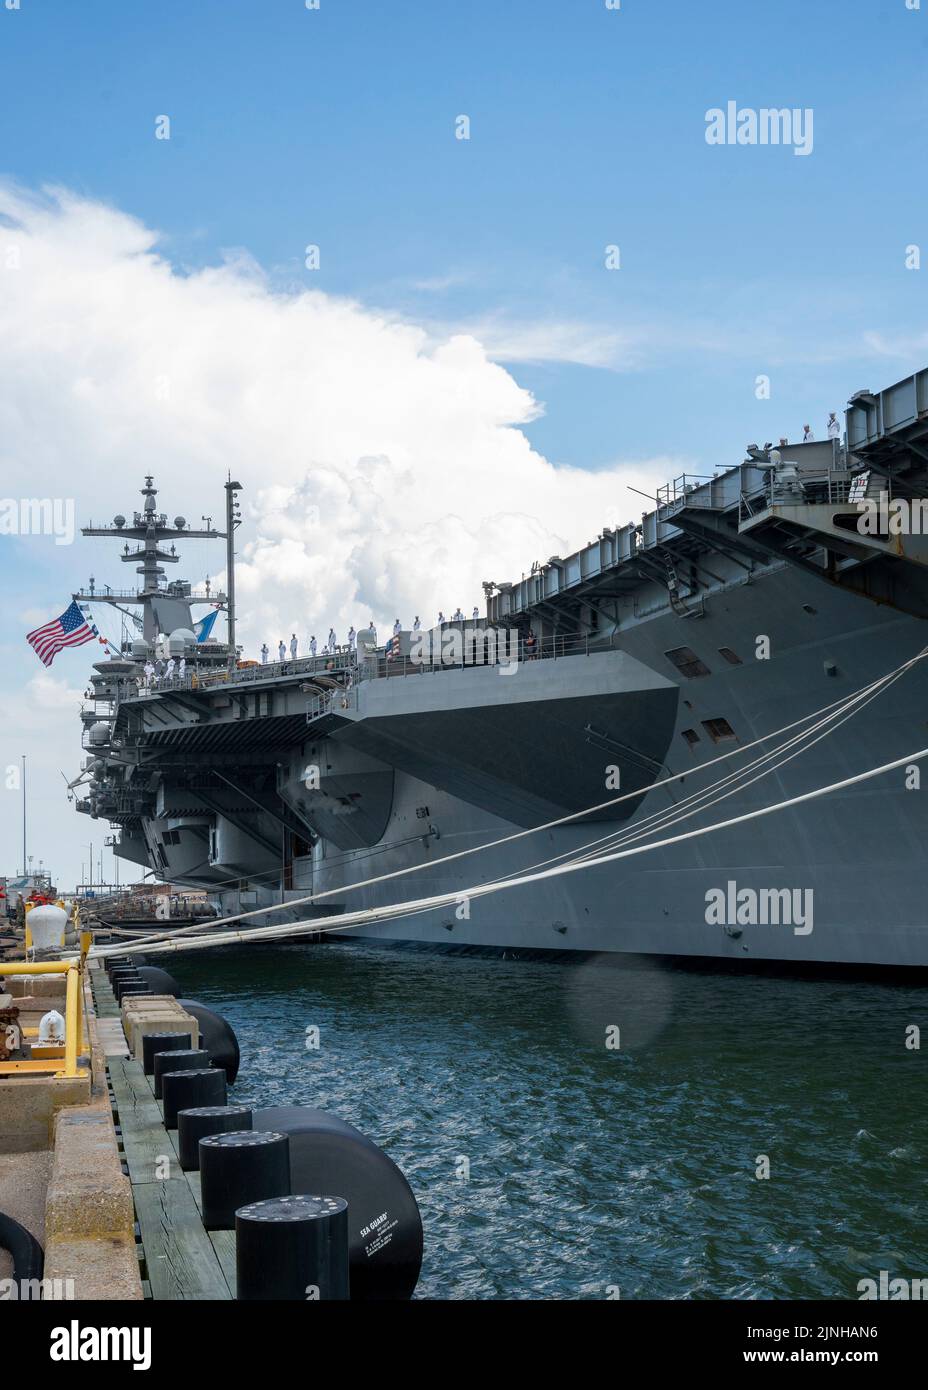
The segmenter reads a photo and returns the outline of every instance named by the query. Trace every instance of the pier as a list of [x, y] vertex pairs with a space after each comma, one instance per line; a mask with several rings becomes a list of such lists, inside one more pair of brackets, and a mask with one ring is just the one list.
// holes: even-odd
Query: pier
[[180, 1163], [177, 1133], [164, 1128], [162, 1103], [155, 1098], [151, 1078], [144, 1075], [142, 1063], [132, 1058], [123, 1028], [120, 1010], [105, 971], [96, 968], [90, 972], [120, 1156], [130, 1182], [138, 1230], [138, 1246], [143, 1296], [157, 1300], [229, 1300], [235, 1298], [235, 1236], [233, 1231], [206, 1232], [201, 1221], [200, 1173], [183, 1171]]

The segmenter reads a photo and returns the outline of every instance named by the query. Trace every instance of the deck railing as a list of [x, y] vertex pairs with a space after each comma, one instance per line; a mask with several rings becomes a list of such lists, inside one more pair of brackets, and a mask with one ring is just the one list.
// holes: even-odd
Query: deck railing
[[[843, 467], [811, 470], [797, 468], [788, 472], [781, 468], [770, 472], [765, 486], [749, 494], [741, 493], [738, 519], [743, 522], [772, 507], [778, 508], [824, 504], [831, 505], [852, 505], [862, 502], [867, 496], [871, 476], [869, 472], [853, 474]], [[889, 480], [880, 478], [880, 486], [891, 496]]]
[[[441, 630], [446, 642], [434, 636], [432, 655], [425, 658], [411, 655], [390, 657], [383, 648], [359, 657], [354, 650], [343, 649], [329, 655], [204, 673], [195, 669], [182, 676], [154, 677], [150, 682], [123, 677], [114, 682], [118, 700], [126, 701], [154, 694], [252, 686], [289, 676], [304, 675], [310, 683], [315, 676], [324, 676], [339, 683], [337, 688], [314, 696], [309, 704], [310, 717], [341, 708], [357, 708], [357, 684], [370, 679], [412, 675], [484, 665], [506, 665], [592, 654], [613, 648], [613, 638], [561, 635], [532, 640], [515, 629], [493, 629], [448, 624]], [[456, 629], [461, 633], [460, 658], [449, 647], [446, 634]], [[83, 746], [88, 753], [105, 751], [87, 739]], [[483, 633], [494, 635], [489, 652], [483, 647]], [[479, 641], [465, 635], [473, 631], [481, 635]]]
[[[487, 650], [479, 643], [463, 643], [460, 657], [456, 656], [453, 649], [440, 648], [437, 643], [430, 659], [412, 656], [388, 657], [378, 652], [375, 668], [366, 675], [380, 678], [413, 675], [452, 669], [462, 670], [475, 666], [503, 666], [512, 663], [521, 664], [538, 660], [555, 660], [578, 655], [587, 656], [612, 649], [615, 644], [611, 638], [557, 636], [531, 641], [513, 628], [507, 632], [507, 640]], [[363, 668], [360, 673], [362, 679], [366, 678]]]

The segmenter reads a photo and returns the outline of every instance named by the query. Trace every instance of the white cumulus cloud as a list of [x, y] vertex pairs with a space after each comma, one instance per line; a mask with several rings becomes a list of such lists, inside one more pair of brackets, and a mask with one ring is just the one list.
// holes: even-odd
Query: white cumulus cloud
[[[481, 579], [516, 579], [536, 561], [583, 544], [602, 524], [620, 522], [640, 509], [625, 484], [648, 490], [679, 466], [666, 458], [595, 472], [553, 466], [531, 446], [524, 429], [541, 407], [472, 331], [449, 331], [438, 342], [429, 328], [314, 289], [281, 294], [246, 253], [192, 272], [170, 263], [156, 231], [112, 207], [58, 189], [38, 195], [0, 185], [0, 460], [6, 481], [29, 478], [30, 487], [76, 495], [79, 521], [134, 507], [143, 473], [154, 473], [164, 510], [197, 523], [204, 512], [218, 520], [227, 469], [244, 484], [244, 525], [239, 534], [240, 637], [253, 650], [263, 639], [377, 619], [381, 624], [482, 602]], [[224, 560], [217, 545], [204, 561], [218, 579]], [[582, 359], [579, 330], [570, 329], [568, 355]], [[108, 582], [124, 584], [114, 552]], [[509, 357], [515, 349], [507, 332], [497, 355]], [[182, 564], [167, 577], [196, 571]]]

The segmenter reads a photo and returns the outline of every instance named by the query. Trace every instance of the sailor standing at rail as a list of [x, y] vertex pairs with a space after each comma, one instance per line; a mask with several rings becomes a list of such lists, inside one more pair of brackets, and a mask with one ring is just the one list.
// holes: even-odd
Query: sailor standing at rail
[[356, 632], [352, 624], [348, 632], [347, 639], [347, 643], [349, 651], [354, 651], [356, 643]]
[[446, 620], [442, 611], [439, 610], [437, 621], [437, 625], [440, 626], [444, 624]]
[[173, 679], [175, 668], [175, 659], [171, 656], [167, 663], [165, 671], [165, 680], [169, 681]]
[[803, 442], [814, 442], [814, 435], [809, 424], [805, 424], [803, 428]]
[[459, 605], [453, 616], [452, 621], [459, 622], [464, 622], [464, 615]]
[[280, 639], [278, 647], [278, 662], [281, 663], [285, 662], [286, 658], [286, 648], [283, 639]]
[[182, 656], [179, 661], [177, 674], [180, 680], [184, 680], [186, 676], [186, 659]]
[[295, 633], [291, 634], [290, 647], [290, 654], [291, 660], [295, 661], [297, 659], [298, 647], [298, 641]]
[[839, 440], [841, 435], [841, 429], [840, 424], [836, 416], [835, 412], [830, 412], [828, 421], [827, 430], [829, 439]]
[[330, 627], [327, 642], [327, 646], [330, 651], [335, 651], [337, 644], [337, 638], [334, 627]]
[[412, 631], [417, 634], [421, 629], [421, 624], [419, 615], [415, 615]]
[[394, 624], [393, 631], [393, 636], [398, 636], [402, 630], [401, 627], [400, 619], [397, 617]]
[[474, 606], [472, 613], [472, 620], [476, 622], [479, 618], [479, 610], [477, 606]]
[[375, 624], [372, 616], [369, 622], [369, 630], [372, 636], [373, 644], [375, 647], [377, 644], [377, 633]]
[[315, 658], [317, 651], [317, 640], [315, 635], [311, 635], [309, 646], [309, 653], [311, 657]]
[[265, 641], [260, 652], [262, 664], [268, 664], [269, 650]]
[[145, 684], [145, 688], [150, 688], [155, 674], [155, 668], [150, 659], [145, 664], [143, 669]]

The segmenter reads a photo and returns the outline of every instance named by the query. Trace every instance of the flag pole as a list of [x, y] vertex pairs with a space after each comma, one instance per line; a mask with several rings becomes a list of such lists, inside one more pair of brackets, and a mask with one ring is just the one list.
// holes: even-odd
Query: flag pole
[[23, 875], [26, 876], [27, 868], [27, 825], [26, 802], [26, 755], [22, 753], [22, 778], [23, 800], [22, 812], [23, 816], [22, 828], [23, 850]]

